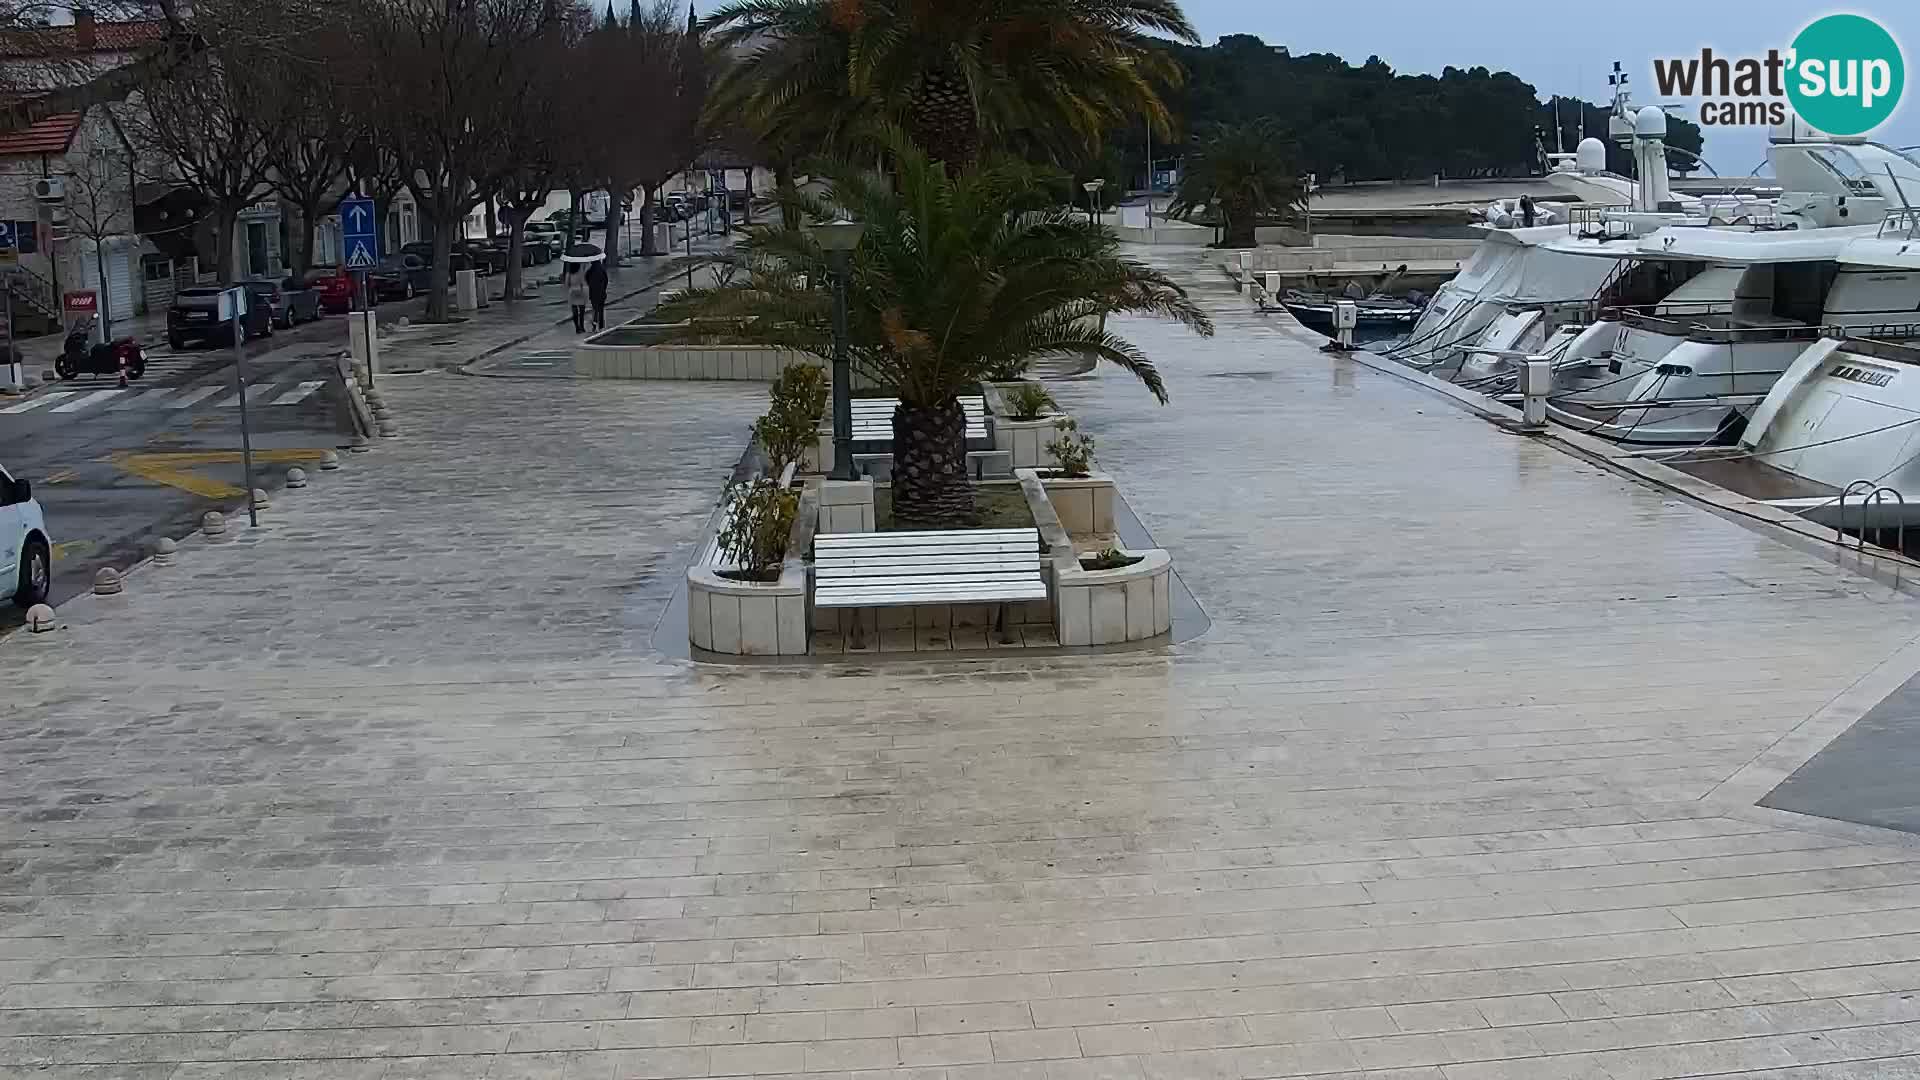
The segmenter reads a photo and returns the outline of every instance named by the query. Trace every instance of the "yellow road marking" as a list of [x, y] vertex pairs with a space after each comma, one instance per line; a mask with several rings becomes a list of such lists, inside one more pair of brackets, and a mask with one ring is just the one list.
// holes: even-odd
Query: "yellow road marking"
[[[136, 454], [122, 453], [113, 455], [111, 461], [124, 471], [153, 483], [171, 487], [210, 499], [236, 498], [245, 494], [243, 489], [213, 478], [202, 476], [188, 470], [209, 465], [238, 464], [244, 459], [238, 451], [181, 451]], [[252, 455], [256, 464], [288, 464], [316, 461], [327, 452], [322, 449], [278, 449], [257, 451]]]
[[58, 471], [44, 478], [43, 483], [50, 485], [55, 485], [64, 483], [74, 478], [77, 474], [72, 469]]
[[96, 545], [94, 541], [88, 540], [76, 540], [54, 544], [51, 553], [53, 561], [60, 562], [72, 556], [84, 555], [93, 550]]

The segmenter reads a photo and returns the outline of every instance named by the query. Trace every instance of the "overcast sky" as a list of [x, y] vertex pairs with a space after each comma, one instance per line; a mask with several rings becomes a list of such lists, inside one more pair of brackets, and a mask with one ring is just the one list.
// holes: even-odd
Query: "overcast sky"
[[[1896, 116], [1872, 134], [1874, 140], [1902, 146], [1920, 143], [1920, 88], [1913, 85], [1920, 76], [1920, 0], [1871, 0], [1838, 7], [1792, 0], [1610, 0], [1600, 5], [1549, 5], [1519, 0], [1475, 0], [1471, 3], [1441, 3], [1430, 0], [1371, 0], [1363, 5], [1282, 0], [1184, 0], [1185, 9], [1208, 45], [1227, 33], [1251, 33], [1296, 53], [1333, 52], [1356, 64], [1377, 53], [1398, 71], [1438, 73], [1445, 66], [1507, 69], [1533, 85], [1543, 98], [1556, 93], [1602, 102], [1610, 99], [1605, 77], [1614, 59], [1624, 63], [1637, 103], [1656, 102], [1651, 63], [1655, 56], [1697, 56], [1702, 46], [1733, 56], [1764, 54], [1768, 47], [1785, 48], [1803, 25], [1822, 14], [1846, 10], [1879, 20], [1901, 44], [1908, 69], [1908, 87]], [[1765, 137], [1759, 129], [1707, 127], [1704, 155], [1721, 174], [1744, 173], [1764, 159]], [[1679, 113], [1695, 120], [1690, 108]]]

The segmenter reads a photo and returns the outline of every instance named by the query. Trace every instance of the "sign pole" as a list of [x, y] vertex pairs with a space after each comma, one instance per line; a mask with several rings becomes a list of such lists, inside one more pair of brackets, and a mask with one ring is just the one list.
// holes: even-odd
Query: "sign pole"
[[359, 293], [367, 366], [367, 380], [369, 389], [373, 388], [375, 380], [371, 294], [367, 272], [363, 270], [355, 273]]
[[235, 290], [232, 295], [234, 310], [232, 329], [237, 391], [242, 431], [244, 480], [247, 490], [249, 521], [251, 526], [257, 527], [258, 523], [250, 432], [250, 420], [246, 389], [244, 333], [242, 326], [243, 315], [240, 301], [243, 292]]

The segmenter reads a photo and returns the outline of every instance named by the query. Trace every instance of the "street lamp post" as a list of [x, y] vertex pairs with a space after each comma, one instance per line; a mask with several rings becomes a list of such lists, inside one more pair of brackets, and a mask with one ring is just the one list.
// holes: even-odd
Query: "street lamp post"
[[850, 481], [859, 479], [853, 463], [851, 431], [851, 388], [848, 319], [848, 292], [851, 254], [858, 245], [865, 226], [859, 222], [843, 219], [812, 228], [815, 239], [830, 258], [834, 272], [834, 352], [831, 373], [831, 399], [834, 463], [829, 480]]
[[1099, 224], [1096, 211], [1098, 194], [1104, 187], [1105, 179], [1096, 179], [1083, 183], [1083, 189], [1087, 192], [1089, 199], [1089, 224]]

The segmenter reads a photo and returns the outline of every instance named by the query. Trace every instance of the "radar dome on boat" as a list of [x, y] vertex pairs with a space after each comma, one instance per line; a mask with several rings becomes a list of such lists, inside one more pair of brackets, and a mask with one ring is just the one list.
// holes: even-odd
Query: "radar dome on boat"
[[1667, 120], [1665, 112], [1657, 106], [1650, 105], [1640, 108], [1635, 116], [1634, 127], [1635, 136], [1639, 138], [1664, 138], [1667, 132]]
[[1607, 155], [1605, 143], [1600, 139], [1593, 137], [1582, 138], [1577, 147], [1576, 154], [1577, 167], [1580, 171], [1594, 173], [1606, 171]]

